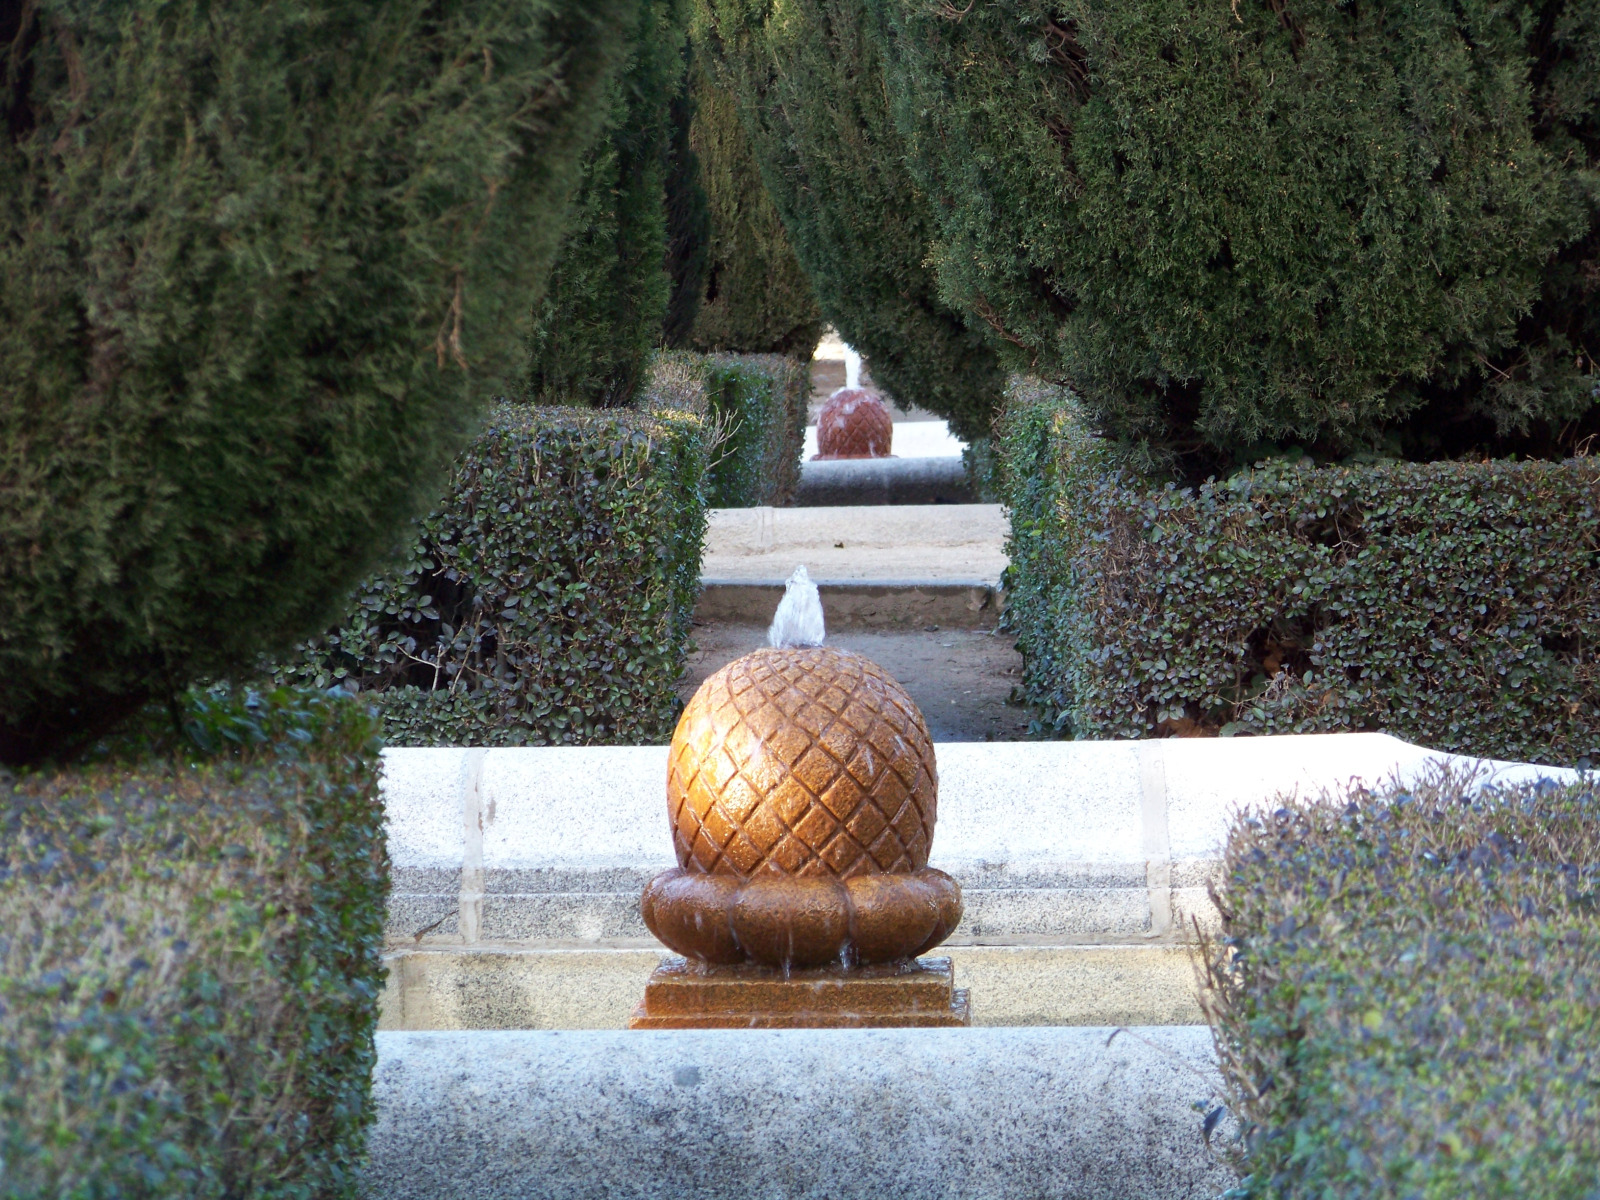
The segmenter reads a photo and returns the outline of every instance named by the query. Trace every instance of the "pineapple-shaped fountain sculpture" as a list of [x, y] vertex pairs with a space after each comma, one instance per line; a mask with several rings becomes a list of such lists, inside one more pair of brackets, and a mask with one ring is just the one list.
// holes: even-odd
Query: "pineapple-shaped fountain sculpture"
[[902, 686], [863, 656], [823, 647], [823, 618], [817, 590], [801, 567], [790, 580], [769, 635], [770, 647], [742, 657], [708, 678], [685, 709], [671, 744], [667, 785], [669, 819], [679, 865], [649, 882], [640, 902], [645, 923], [681, 960], [668, 960], [652, 976], [633, 1027], [965, 1025], [969, 1022], [966, 994], [954, 990], [949, 959], [916, 959], [948, 937], [961, 916], [960, 889], [947, 874], [927, 867], [936, 818], [937, 778], [934, 750], [922, 715]]

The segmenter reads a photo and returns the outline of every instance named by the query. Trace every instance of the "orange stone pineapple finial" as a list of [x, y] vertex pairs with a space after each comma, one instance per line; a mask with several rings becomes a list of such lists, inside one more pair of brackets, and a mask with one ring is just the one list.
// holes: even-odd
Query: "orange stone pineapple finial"
[[[669, 756], [668, 811], [679, 866], [652, 879], [641, 900], [643, 918], [656, 937], [681, 954], [708, 963], [752, 962], [785, 967], [882, 963], [915, 957], [943, 941], [961, 919], [960, 887], [948, 875], [927, 866], [937, 815], [937, 775], [933, 745], [921, 712], [902, 687], [881, 668], [860, 655], [815, 645], [762, 649], [730, 663], [705, 681], [678, 722]], [[816, 590], [797, 573], [814, 604]], [[773, 637], [785, 621], [781, 607]]]

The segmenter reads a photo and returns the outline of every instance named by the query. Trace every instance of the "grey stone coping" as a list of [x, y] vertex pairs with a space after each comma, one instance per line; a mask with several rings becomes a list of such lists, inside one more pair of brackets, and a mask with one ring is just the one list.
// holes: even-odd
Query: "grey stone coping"
[[1234, 1182], [1201, 1140], [1201, 1112], [1218, 1097], [1209, 1030], [1192, 1027], [1020, 1027], [946, 1030], [382, 1032], [377, 1035], [376, 1107], [362, 1194], [375, 1200], [657, 1200], [664, 1197], [913, 1200], [1209, 1200]]

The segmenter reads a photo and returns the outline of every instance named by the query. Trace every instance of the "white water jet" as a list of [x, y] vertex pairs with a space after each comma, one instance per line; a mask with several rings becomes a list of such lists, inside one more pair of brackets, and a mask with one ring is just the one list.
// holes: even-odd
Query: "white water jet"
[[844, 349], [844, 357], [846, 377], [845, 388], [850, 389], [860, 388], [860, 380], [862, 357], [853, 347], [846, 345]]
[[785, 583], [785, 593], [776, 610], [768, 635], [770, 647], [781, 649], [822, 646], [825, 636], [824, 616], [817, 587], [810, 579], [805, 565], [800, 565]]

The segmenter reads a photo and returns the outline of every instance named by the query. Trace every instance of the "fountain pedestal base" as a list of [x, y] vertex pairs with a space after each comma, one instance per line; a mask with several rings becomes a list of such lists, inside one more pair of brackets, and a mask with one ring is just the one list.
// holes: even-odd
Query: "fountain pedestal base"
[[900, 963], [851, 968], [835, 967], [789, 971], [753, 964], [710, 967], [679, 958], [667, 959], [649, 978], [644, 999], [629, 1024], [632, 1029], [942, 1027], [971, 1025], [968, 992], [954, 988], [953, 969], [949, 958], [935, 957]]

